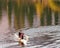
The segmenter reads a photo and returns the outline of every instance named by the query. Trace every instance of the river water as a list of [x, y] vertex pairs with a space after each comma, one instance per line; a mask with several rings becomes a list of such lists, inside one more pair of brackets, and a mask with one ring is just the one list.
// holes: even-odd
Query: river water
[[0, 26], [0, 48], [60, 48], [60, 26], [42, 26], [35, 28], [30, 28], [26, 30], [23, 29], [23, 32], [28, 35], [29, 35], [29, 41], [30, 42], [26, 43], [29, 44], [24, 47], [20, 47], [17, 41], [15, 41], [14, 36], [15, 32], [11, 33], [13, 32], [10, 32], [8, 22], [7, 18], [8, 20], [8, 18], [6, 14], [7, 14], [5, 11], [3, 15], [2, 13], [2, 19], [0, 23], [1, 23]]
[[[8, 34], [11, 36], [6, 35], [9, 36], [5, 39], [3, 40], [5, 41], [1, 41], [0, 44], [0, 48], [60, 48], [60, 29], [59, 31], [60, 26], [45, 26], [45, 27], [31, 28], [26, 30], [22, 30], [26, 32], [23, 32], [28, 35], [29, 35], [30, 39], [29, 37], [29, 42], [26, 44], [29, 44], [24, 47], [20, 47], [17, 41], [16, 41], [12, 38], [14, 37], [12, 33]], [[39, 29], [40, 29], [40, 30], [39, 31]], [[6, 37], [6, 36], [5, 35], [5, 37]]]

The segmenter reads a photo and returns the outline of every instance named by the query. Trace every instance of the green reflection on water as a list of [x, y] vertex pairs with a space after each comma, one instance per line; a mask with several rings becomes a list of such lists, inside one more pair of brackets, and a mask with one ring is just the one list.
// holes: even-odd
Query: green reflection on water
[[60, 7], [60, 0], [56, 1], [58, 0], [53, 0], [53, 1], [55, 4], [56, 5]]
[[8, 5], [7, 0], [3, 0], [5, 1], [2, 0], [2, 5], [2, 9], [6, 11], [7, 9], [7, 3]]
[[0, 0], [0, 22], [2, 18], [2, 0]]
[[29, 11], [28, 9], [27, 15], [30, 27], [34, 26], [33, 25], [33, 18], [35, 14], [36, 10], [35, 9], [35, 5], [34, 4], [30, 4], [28, 5]]
[[55, 25], [58, 25], [58, 12], [55, 12]]
[[41, 22], [41, 26], [44, 26], [44, 12], [41, 16], [41, 20], [40, 18]]
[[52, 13], [51, 15], [51, 10], [48, 6], [46, 9], [46, 13], [47, 25], [51, 25], [52, 21], [52, 16], [51, 18]]
[[[25, 22], [24, 19], [25, 21], [25, 16], [27, 16], [30, 28], [31, 26], [32, 28], [33, 22], [33, 18], [35, 10], [34, 11], [35, 8], [33, 4], [24, 3], [20, 3], [19, 7], [17, 3], [14, 4], [14, 11], [15, 17], [15, 21], [14, 25], [15, 23], [15, 28], [19, 29], [20, 28], [21, 28], [25, 26]], [[28, 9], [29, 9], [29, 10], [28, 11]]]
[[[28, 1], [26, 0], [27, 1], [18, 0], [19, 2], [18, 4], [17, 0], [16, 1], [12, 0], [8, 0], [10, 1], [6, 0], [2, 1], [4, 0], [0, 0], [0, 21], [2, 18], [2, 10], [8, 11], [8, 19], [10, 27], [11, 25], [12, 21], [11, 23], [12, 15], [12, 10], [14, 13], [14, 20], [13, 24], [14, 22], [14, 27], [15, 29], [19, 29], [25, 27], [25, 15], [27, 17], [29, 26], [32, 27], [33, 25], [33, 20], [34, 16], [36, 13], [35, 4], [33, 3], [28, 3]], [[52, 16], [51, 12], [52, 12], [50, 8], [48, 6], [46, 7], [45, 7], [43, 11], [43, 15], [40, 16], [42, 16], [41, 19], [41, 25], [45, 25], [45, 23], [44, 19], [46, 19], [46, 26], [47, 25], [51, 25], [52, 19], [51, 14]], [[58, 24], [56, 22], [58, 22], [57, 18], [58, 20], [58, 12], [55, 13], [55, 24]], [[8, 5], [8, 9], [7, 7]], [[7, 1], [8, 1], [8, 2], [7, 3]], [[45, 17], [46, 15], [46, 18]]]
[[42, 27], [44, 25], [51, 25], [52, 21], [52, 19], [51, 21], [52, 17], [51, 14], [52, 16], [51, 12], [52, 12], [50, 8], [49, 7], [45, 7], [43, 11], [43, 13], [41, 19], [41, 23]]
[[16, 1], [14, 4], [14, 23], [15, 29], [19, 29], [24, 27], [24, 20], [25, 16], [24, 15], [23, 4], [19, 4], [19, 7]]
[[9, 0], [8, 5], [8, 15], [9, 25], [11, 25], [11, 18], [12, 12], [13, 4], [12, 0]]

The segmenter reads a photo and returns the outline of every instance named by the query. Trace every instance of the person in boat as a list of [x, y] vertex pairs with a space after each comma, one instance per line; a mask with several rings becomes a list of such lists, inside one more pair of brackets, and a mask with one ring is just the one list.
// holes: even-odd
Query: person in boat
[[19, 32], [18, 37], [19, 35], [19, 44], [20, 46], [24, 46], [27, 45], [28, 38], [29, 37], [22, 32]]

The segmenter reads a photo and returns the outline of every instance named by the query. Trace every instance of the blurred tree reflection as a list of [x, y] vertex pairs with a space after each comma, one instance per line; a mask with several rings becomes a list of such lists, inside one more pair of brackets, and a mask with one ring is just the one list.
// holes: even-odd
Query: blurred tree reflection
[[13, 4], [12, 0], [8, 0], [8, 9], [7, 7], [8, 11], [7, 9], [8, 15], [9, 24], [11, 27], [11, 18], [12, 12]]
[[2, 0], [0, 0], [0, 22], [2, 18]]
[[[14, 15], [15, 13], [14, 18], [14, 24], [16, 29], [20, 29], [20, 28], [24, 27], [24, 20], [25, 16], [24, 18], [24, 12], [23, 7], [24, 9], [22, 2], [21, 4], [21, 0], [19, 4], [16, 2], [14, 4]], [[20, 0], [18, 0], [18, 1], [19, 1]]]
[[55, 25], [58, 25], [58, 12], [55, 12]]
[[7, 5], [7, 0], [3, 0], [5, 1], [2, 0], [2, 8], [3, 10], [7, 11], [7, 7], [8, 3]]
[[[28, 23], [29, 24], [29, 27], [33, 27], [33, 24], [34, 23], [33, 20], [35, 16], [34, 15], [36, 15], [37, 16], [37, 19], [36, 20], [38, 20], [39, 19], [41, 21], [41, 25], [51, 25], [52, 22], [52, 12], [53, 10], [51, 9], [51, 7], [49, 6], [48, 1], [46, 0], [47, 2], [45, 2], [45, 0], [4, 0], [4, 1], [3, 0], [0, 0], [0, 22], [2, 18], [2, 11], [7, 11], [7, 14], [8, 14], [9, 27], [11, 27], [11, 23], [12, 23], [12, 13], [14, 14], [14, 22], [13, 23], [14, 24], [14, 27], [15, 29], [20, 29], [25, 27], [25, 15], [27, 17]], [[58, 18], [59, 18], [58, 11], [56, 12], [54, 11], [54, 19], [55, 19], [55, 24], [58, 25], [57, 21], [58, 22]], [[60, 4], [59, 2], [56, 2], [57, 5], [59, 6]], [[40, 22], [36, 24], [39, 24]], [[14, 11], [12, 12], [12, 11]], [[58, 4], [57, 3], [58, 3]]]
[[41, 19], [41, 25], [51, 25], [52, 21], [52, 17], [51, 14], [52, 16], [51, 12], [52, 12], [50, 8], [47, 6], [46, 6], [43, 11], [43, 13]]
[[33, 16], [34, 16], [36, 11], [35, 6], [33, 3], [31, 4], [29, 4], [27, 9], [28, 9], [27, 15], [30, 27], [34, 26], [33, 25]]

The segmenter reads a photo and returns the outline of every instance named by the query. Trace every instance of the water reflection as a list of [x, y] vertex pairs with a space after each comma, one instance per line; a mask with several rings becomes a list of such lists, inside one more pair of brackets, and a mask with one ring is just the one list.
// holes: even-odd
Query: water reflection
[[0, 0], [0, 20], [1, 22], [2, 14], [2, 2]]
[[[9, 25], [10, 29], [13, 24], [14, 28], [15, 29], [19, 29], [23, 28], [27, 26], [27, 27], [32, 27], [38, 26], [42, 25], [40, 26], [49, 25], [58, 25], [59, 23], [59, 21], [60, 17], [58, 16], [60, 16], [58, 11], [56, 11], [50, 10], [52, 9], [48, 6], [46, 5], [48, 4], [47, 1], [45, 7], [44, 4], [45, 4], [44, 1], [41, 2], [37, 0], [38, 1], [29, 1], [25, 0], [27, 1], [21, 0], [14, 0], [16, 1], [12, 0], [3, 0], [5, 1], [0, 0], [0, 20], [1, 22], [3, 12], [1, 11], [3, 10], [7, 12], [6, 16], [7, 15], [8, 15], [8, 19], [7, 19], [9, 23]], [[25, 20], [26, 21], [25, 19], [27, 18], [27, 21], [28, 26], [26, 24]], [[15, 18], [12, 18], [12, 13], [14, 17]], [[14, 21], [11, 20], [13, 19]], [[43, 3], [43, 4], [42, 5], [42, 3]], [[43, 8], [43, 6], [44, 6], [44, 7]], [[53, 14], [53, 15], [52, 16], [52, 14]], [[53, 18], [53, 16], [54, 16], [54, 17]], [[34, 20], [34, 18], [35, 18], [35, 19]], [[54, 20], [53, 21], [53, 19], [54, 19]], [[35, 25], [34, 26], [34, 24], [35, 24]]]
[[9, 23], [10, 27], [11, 25], [11, 20], [12, 10], [13, 6], [12, 2], [13, 4], [12, 0], [9, 0], [8, 4], [7, 5], [8, 9], [7, 7], [7, 11]]
[[[38, 27], [38, 26], [46, 26], [46, 25], [59, 25], [60, 24], [60, 17], [59, 16], [60, 16], [60, 14], [59, 14], [60, 12], [58, 12], [51, 10], [51, 8], [49, 6], [46, 5], [46, 7], [43, 8], [42, 6], [45, 6], [41, 4], [41, 2], [38, 1], [30, 1], [30, 2], [26, 0], [26, 1], [23, 1], [23, 0], [15, 0], [15, 1], [14, 0], [4, 0], [4, 1], [0, 0], [0, 25], [1, 27], [0, 28], [1, 31], [3, 32], [3, 30], [1, 30], [1, 29], [4, 29], [5, 30], [6, 29], [12, 30], [15, 29], [15, 30], [21, 29], [21, 28], [26, 28], [26, 27]], [[42, 8], [40, 8], [41, 6]], [[11, 31], [12, 33], [13, 31]], [[42, 6], [39, 5], [42, 5]], [[3, 28], [6, 27], [6, 28]], [[4, 23], [6, 23], [4, 24]], [[3, 27], [3, 26], [5, 26]], [[8, 32], [6, 31], [6, 32]], [[41, 11], [42, 11], [42, 12]], [[4, 20], [4, 21], [3, 21]], [[8, 27], [8, 28], [7, 28]]]

